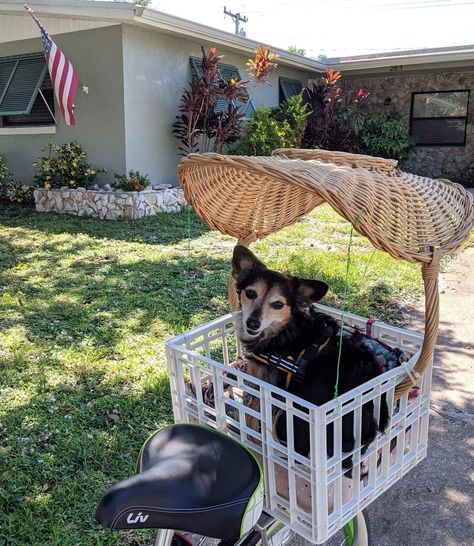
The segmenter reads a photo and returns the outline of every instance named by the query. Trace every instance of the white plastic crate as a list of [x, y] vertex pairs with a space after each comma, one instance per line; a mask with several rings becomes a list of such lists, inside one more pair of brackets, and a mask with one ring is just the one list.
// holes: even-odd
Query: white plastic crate
[[[417, 397], [403, 396], [399, 402], [394, 402], [394, 389], [406, 373], [403, 367], [396, 368], [321, 406], [316, 406], [232, 367], [232, 363], [242, 354], [235, 333], [235, 314], [229, 314], [167, 341], [166, 347], [175, 422], [198, 422], [218, 429], [251, 448], [261, 458], [265, 480], [265, 509], [306, 539], [319, 544], [324, 542], [426, 456], [431, 385], [431, 363], [420, 382]], [[377, 420], [382, 393], [386, 394], [391, 419], [384, 435], [380, 433], [363, 455], [360, 446], [361, 410], [364, 403], [373, 400]], [[375, 321], [372, 325], [372, 337], [380, 339], [389, 345], [414, 354], [405, 367], [411, 370], [419, 355], [424, 336]], [[309, 423], [311, 450], [308, 458], [296, 453], [293, 448], [293, 419], [288, 416], [297, 417]], [[342, 416], [354, 411], [354, 449], [348, 453], [342, 452], [341, 431]], [[273, 434], [273, 416], [278, 409], [287, 412], [287, 446], [280, 443]], [[344, 312], [343, 323], [365, 330], [367, 319]], [[334, 423], [334, 453], [329, 459], [326, 448], [326, 425]], [[352, 454], [352, 478], [347, 478], [341, 462]], [[342, 312], [317, 304], [319, 310], [341, 320]], [[249, 396], [260, 397], [260, 408], [252, 409], [247, 405]], [[361, 478], [361, 461], [369, 472]], [[212, 384], [212, 397], [208, 396]]]

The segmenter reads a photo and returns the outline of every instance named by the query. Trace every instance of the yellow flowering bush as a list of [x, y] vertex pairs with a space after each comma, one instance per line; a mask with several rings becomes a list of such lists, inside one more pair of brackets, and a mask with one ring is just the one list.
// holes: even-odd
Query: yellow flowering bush
[[87, 188], [91, 186], [95, 181], [97, 174], [105, 171], [102, 169], [95, 169], [87, 162], [87, 155], [78, 142], [73, 141], [60, 146], [50, 144], [47, 156], [40, 157], [33, 165], [35, 169], [34, 177], [39, 186], [46, 189], [57, 188], [64, 186], [72, 188], [82, 187]]

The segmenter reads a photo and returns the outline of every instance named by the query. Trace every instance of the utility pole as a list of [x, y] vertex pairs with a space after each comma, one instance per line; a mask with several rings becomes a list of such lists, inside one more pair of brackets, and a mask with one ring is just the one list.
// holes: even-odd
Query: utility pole
[[240, 12], [235, 14], [229, 10], [228, 11], [226, 7], [224, 7], [224, 13], [229, 16], [234, 20], [235, 24], [235, 34], [238, 35], [245, 36], [245, 32], [244, 30], [240, 28], [240, 22], [244, 22], [244, 23], [248, 22], [248, 18], [245, 16], [241, 16]]

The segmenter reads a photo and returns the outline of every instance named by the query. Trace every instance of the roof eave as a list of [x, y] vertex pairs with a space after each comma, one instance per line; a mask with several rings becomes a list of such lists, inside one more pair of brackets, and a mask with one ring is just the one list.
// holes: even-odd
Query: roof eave
[[[91, 20], [109, 21], [119, 23], [127, 23], [133, 22], [135, 5], [125, 2], [82, 1], [72, 2], [65, 2], [61, 0], [47, 0], [31, 4], [36, 15], [57, 18], [65, 18]], [[23, 6], [23, 2], [14, 2], [6, 0], [0, 0], [0, 12], [10, 15], [28, 15]]]
[[[212, 42], [213, 44], [223, 46], [228, 48], [246, 52], [252, 55], [260, 42], [254, 40], [187, 20], [164, 13], [137, 6], [134, 19], [136, 24], [155, 27], [167, 32]], [[322, 72], [326, 70], [325, 65], [317, 60], [297, 55], [284, 50], [272, 47], [272, 51], [278, 55], [278, 63], [283, 65], [292, 67], [310, 72], [315, 71]]]
[[382, 69], [398, 65], [409, 66], [420, 68], [437, 63], [454, 62], [467, 62], [472, 64], [474, 57], [474, 50], [468, 50], [449, 52], [437, 52], [439, 53], [428, 52], [423, 54], [409, 55], [405, 55], [401, 54], [396, 56], [367, 59], [345, 59], [332, 60], [331, 67], [345, 72], [350, 71], [359, 71], [371, 69]]
[[[153, 28], [173, 34], [189, 37], [189, 36], [242, 52], [253, 54], [259, 42], [240, 36], [168, 14], [149, 9], [129, 3], [123, 2], [79, 1], [49, 0], [41, 0], [32, 6], [38, 16], [45, 16], [49, 17], [107, 21], [118, 24], [130, 24], [147, 28]], [[317, 60], [297, 55], [284, 50], [271, 47], [279, 57], [278, 63], [309, 72], [322, 72], [326, 70], [325, 65]], [[23, 2], [19, 3], [15, 0], [0, 0], [0, 12], [12, 15], [23, 15], [28, 16], [23, 7]]]

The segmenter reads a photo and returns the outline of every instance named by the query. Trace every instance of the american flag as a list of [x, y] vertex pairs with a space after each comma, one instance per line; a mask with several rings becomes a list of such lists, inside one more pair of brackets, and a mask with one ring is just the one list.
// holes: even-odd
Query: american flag
[[34, 14], [33, 10], [25, 3], [25, 9], [30, 13], [40, 29], [46, 61], [48, 68], [55, 95], [61, 111], [67, 125], [75, 125], [74, 110], [75, 107], [74, 102], [78, 80], [77, 75], [71, 63], [53, 41], [42, 24]]

